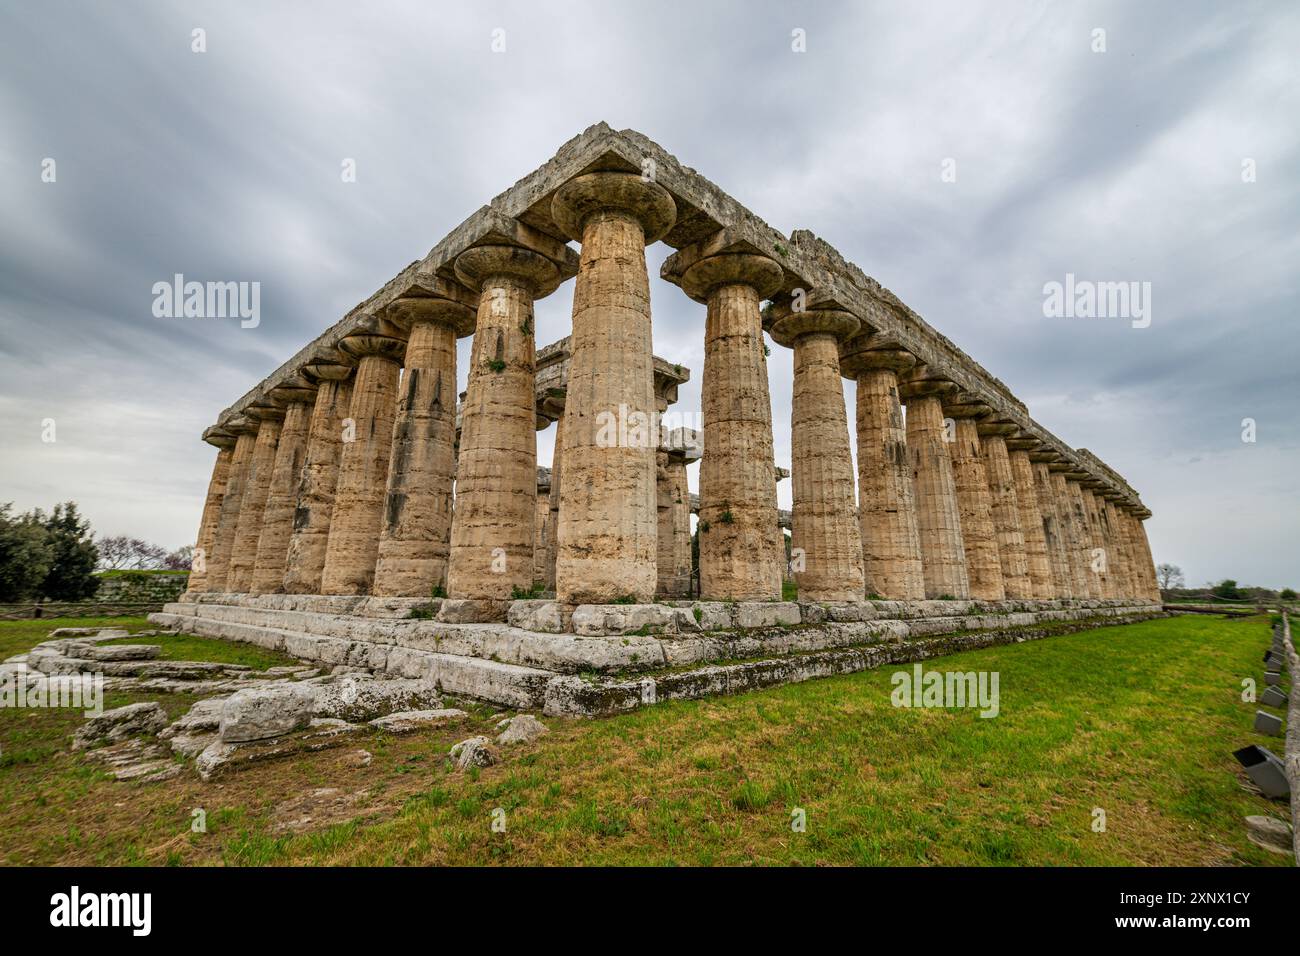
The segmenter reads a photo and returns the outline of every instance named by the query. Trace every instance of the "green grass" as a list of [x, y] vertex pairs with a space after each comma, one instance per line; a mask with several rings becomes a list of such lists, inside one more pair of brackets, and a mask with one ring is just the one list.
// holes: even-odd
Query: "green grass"
[[[357, 742], [374, 755], [364, 769], [347, 763], [347, 748], [251, 768], [210, 786], [189, 775], [153, 786], [113, 783], [52, 742], [51, 712], [0, 713], [0, 740], [7, 755], [17, 723], [36, 759], [0, 764], [0, 861], [12, 863], [447, 864], [1288, 865], [1245, 840], [1242, 817], [1256, 812], [1285, 816], [1286, 807], [1245, 792], [1232, 750], [1254, 741], [1279, 748], [1251, 731], [1254, 706], [1240, 701], [1242, 677], [1260, 678], [1268, 621], [1196, 616], [1093, 630], [926, 661], [926, 669], [991, 670], [1000, 673], [1001, 716], [981, 720], [973, 710], [895, 709], [890, 701], [892, 667], [724, 698], [667, 703], [602, 721], [546, 720], [552, 732], [535, 745], [508, 750], [503, 764], [471, 774], [454, 773], [443, 756], [451, 742], [493, 729], [486, 708], [449, 727], [406, 737], [367, 737]], [[275, 834], [271, 826], [278, 803], [322, 785], [365, 794], [355, 807], [301, 835]], [[190, 808], [208, 809], [209, 833], [188, 833]], [[1092, 832], [1093, 808], [1106, 810], [1107, 832]], [[791, 832], [794, 811], [806, 813], [806, 833]], [[493, 832], [494, 811], [506, 832]]]

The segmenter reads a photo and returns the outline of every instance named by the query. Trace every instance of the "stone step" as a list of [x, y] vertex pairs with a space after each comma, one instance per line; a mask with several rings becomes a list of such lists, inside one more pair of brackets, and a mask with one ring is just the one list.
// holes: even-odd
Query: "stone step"
[[[555, 677], [547, 686], [543, 713], [554, 716], [609, 716], [667, 700], [680, 700], [747, 691], [896, 664], [908, 664], [970, 650], [1061, 635], [1098, 626], [1095, 619], [1058, 623], [1048, 627], [1025, 627], [932, 636], [912, 640], [884, 642], [709, 665], [619, 679], [606, 678], [586, 679], [565, 675]], [[1147, 605], [1122, 615], [1111, 615], [1107, 623], [1132, 623], [1165, 615]]]
[[347, 665], [400, 677], [432, 680], [446, 694], [471, 697], [518, 709], [541, 708], [547, 682], [557, 676], [556, 672], [481, 658], [361, 641], [349, 641], [263, 625], [237, 623], [200, 616], [171, 613], [165, 610], [150, 616], [152, 622], [201, 636], [244, 642], [289, 654], [300, 659], [324, 665]]

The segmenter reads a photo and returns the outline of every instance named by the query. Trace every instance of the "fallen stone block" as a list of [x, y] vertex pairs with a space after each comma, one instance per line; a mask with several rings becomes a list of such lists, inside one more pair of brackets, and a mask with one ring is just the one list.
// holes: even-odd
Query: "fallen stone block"
[[103, 743], [119, 741], [132, 736], [143, 734], [156, 734], [165, 728], [169, 722], [166, 713], [156, 702], [140, 702], [109, 710], [89, 719], [74, 734], [73, 749], [80, 750]]
[[455, 744], [450, 748], [449, 755], [454, 760], [458, 770], [465, 770], [471, 767], [487, 767], [499, 762], [499, 756], [487, 737], [481, 736], [475, 736]]
[[398, 712], [368, 721], [371, 727], [393, 734], [402, 734], [420, 730], [445, 723], [468, 715], [465, 711], [455, 708], [436, 709], [405, 711]]
[[529, 743], [548, 733], [549, 729], [545, 725], [530, 714], [520, 714], [502, 721], [496, 726], [503, 731], [497, 736], [497, 743], [503, 746], [522, 743]]

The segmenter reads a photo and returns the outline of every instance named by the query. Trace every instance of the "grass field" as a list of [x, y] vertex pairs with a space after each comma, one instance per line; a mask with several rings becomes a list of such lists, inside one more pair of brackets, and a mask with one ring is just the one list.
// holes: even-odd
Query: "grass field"
[[[1191, 616], [1090, 631], [926, 661], [926, 669], [999, 672], [1000, 716], [982, 720], [975, 711], [892, 707], [890, 668], [724, 698], [670, 703], [601, 721], [546, 720], [552, 732], [535, 744], [508, 750], [503, 764], [475, 773], [454, 773], [444, 757], [451, 742], [492, 730], [491, 711], [480, 707], [456, 723], [415, 737], [362, 736], [347, 747], [250, 769], [205, 785], [191, 773], [159, 784], [117, 784], [67, 747], [80, 715], [45, 711], [0, 711], [0, 861], [9, 864], [443, 864], [1288, 865], [1246, 841], [1242, 817], [1254, 813], [1286, 814], [1286, 808], [1244, 791], [1231, 750], [1260, 739], [1251, 729], [1254, 707], [1240, 700], [1242, 678], [1260, 676], [1268, 620]], [[166, 656], [253, 662], [258, 649], [195, 638], [176, 639]], [[41, 639], [56, 622], [0, 622], [0, 654], [12, 654]], [[276, 822], [308, 815], [314, 820], [306, 832], [278, 832]], [[192, 811], [207, 814], [207, 833], [191, 833]], [[806, 812], [806, 832], [791, 831], [794, 809]], [[191, 701], [164, 697], [159, 702], [177, 714]], [[1106, 832], [1093, 831], [1095, 807], [1105, 811]], [[355, 749], [364, 747], [374, 759], [361, 767]], [[118, 694], [107, 706], [145, 698]], [[142, 620], [106, 621], [140, 628]]]

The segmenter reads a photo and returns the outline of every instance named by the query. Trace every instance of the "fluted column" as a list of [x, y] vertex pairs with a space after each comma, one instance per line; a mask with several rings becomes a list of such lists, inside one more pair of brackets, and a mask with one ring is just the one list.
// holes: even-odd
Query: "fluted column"
[[212, 550], [208, 562], [206, 590], [210, 592], [228, 592], [229, 565], [237, 530], [239, 513], [242, 502], [246, 474], [256, 441], [257, 423], [245, 417], [241, 417], [225, 424], [227, 429], [236, 434], [236, 443], [233, 449], [225, 490], [213, 538]]
[[1065, 524], [1058, 506], [1058, 495], [1048, 463], [1055, 453], [1045, 452], [1033, 458], [1034, 488], [1043, 522], [1044, 533], [1054, 586], [1053, 597], [1059, 599], [1070, 599], [1074, 596], [1073, 585], [1073, 576], [1068, 559]]
[[430, 597], [435, 587], [445, 587], [452, 520], [452, 497], [456, 418], [456, 338], [472, 333], [475, 313], [462, 302], [446, 298], [407, 298], [399, 299], [385, 316], [408, 332], [402, 376], [394, 420], [383, 515], [373, 587], [376, 596]]
[[792, 311], [786, 307], [776, 310], [769, 329], [775, 341], [795, 351], [791, 424], [792, 447], [791, 468], [793, 489], [792, 548], [802, 552], [804, 570], [795, 572], [801, 601], [847, 601], [864, 599], [863, 547], [855, 504], [854, 475], [839, 358], [839, 344], [858, 332], [862, 323], [850, 312], [831, 309]]
[[1036, 492], [1034, 470], [1024, 439], [1009, 439], [1008, 451], [1025, 550], [1031, 597], [1042, 600], [1055, 599], [1057, 590], [1047, 547], [1045, 527]]
[[292, 535], [297, 488], [306, 451], [311, 412], [315, 397], [315, 387], [304, 380], [273, 390], [273, 396], [287, 404], [273, 463], [250, 588], [251, 593], [274, 593], [282, 590], [290, 539]]
[[285, 410], [269, 404], [249, 409], [248, 413], [259, 420], [257, 435], [246, 473], [236, 532], [231, 552], [227, 582], [227, 590], [234, 593], [248, 593], [251, 588], [265, 508], [274, 466], [274, 462]]
[[1099, 596], [1104, 599], [1110, 599], [1114, 597], [1112, 565], [1113, 561], [1104, 533], [1098, 500], [1090, 487], [1083, 483], [1080, 490], [1091, 534], [1093, 555], [1091, 565]]
[[222, 433], [206, 435], [205, 440], [217, 446], [218, 450], [205, 499], [190, 572], [187, 582], [187, 592], [203, 592], [208, 590], [208, 563], [211, 558], [234, 449], [237, 439], [232, 435]]
[[372, 315], [357, 330], [337, 343], [340, 350], [358, 361], [342, 448], [321, 585], [323, 594], [362, 595], [371, 592], [383, 515], [401, 359], [405, 351], [404, 331], [397, 325]]
[[529, 591], [533, 584], [537, 497], [535, 345], [533, 335], [533, 301], [557, 288], [560, 273], [552, 261], [536, 252], [516, 246], [496, 245], [471, 248], [457, 257], [457, 275], [466, 286], [480, 293], [466, 395], [464, 399], [447, 594], [454, 599], [507, 601], [516, 590]]
[[1010, 599], [1025, 600], [1034, 596], [1029, 575], [1024, 533], [1021, 526], [1019, 505], [1005, 435], [1016, 431], [1016, 427], [995, 423], [981, 423], [981, 451], [987, 474], [991, 496], [993, 522], [1006, 597]]
[[1103, 597], [1100, 580], [1093, 568], [1095, 542], [1092, 535], [1092, 529], [1083, 495], [1083, 490], [1077, 478], [1067, 476], [1066, 484], [1069, 496], [1071, 519], [1077, 543], [1074, 559], [1076, 570], [1076, 590], [1081, 588], [1085, 597], [1092, 599], [1099, 599]]
[[1072, 595], [1075, 599], [1085, 599], [1093, 596], [1090, 586], [1091, 575], [1089, 570], [1084, 533], [1080, 523], [1081, 505], [1076, 509], [1074, 490], [1075, 483], [1067, 479], [1066, 474], [1070, 469], [1070, 464], [1063, 462], [1049, 465], [1058, 515], [1061, 522], [1067, 568], [1070, 576]]
[[960, 517], [950, 451], [939, 394], [949, 390], [941, 383], [910, 381], [901, 387], [906, 406], [906, 443], [911, 461], [926, 598], [969, 598], [969, 584]]
[[1119, 525], [1118, 512], [1113, 499], [1114, 493], [1108, 491], [1098, 496], [1098, 503], [1101, 511], [1108, 551], [1113, 560], [1112, 572], [1111, 576], [1113, 596], [1117, 598], [1129, 597], [1130, 561], [1130, 552]]
[[320, 594], [336, 490], [344, 427], [351, 401], [353, 368], [339, 355], [306, 366], [305, 373], [318, 386], [309, 421], [304, 461], [294, 492], [294, 513], [282, 588], [286, 593]]
[[683, 289], [696, 300], [706, 302], [705, 355], [702, 384], [704, 446], [700, 472], [699, 555], [701, 597], [714, 599], [773, 600], [780, 598], [782, 540], [778, 526], [770, 399], [760, 305], [776, 288], [782, 276], [778, 265], [766, 257], [744, 254], [727, 254], [702, 258], [685, 273]]
[[911, 470], [899, 392], [898, 374], [916, 365], [914, 358], [901, 349], [884, 347], [870, 335], [858, 335], [841, 345], [841, 370], [856, 379], [856, 406], [859, 532], [862, 539], [866, 594], [893, 600], [920, 600], [926, 596]]
[[[1007, 596], [1003, 579], [1003, 569], [999, 554], [999, 537], [996, 531], [993, 516], [994, 502], [984, 459], [981, 454], [981, 444], [976, 419], [958, 416], [955, 420], [955, 440], [949, 445], [958, 505], [960, 510], [960, 526], [965, 555], [970, 598], [999, 602]], [[954, 410], [944, 408], [951, 418]]]
[[548, 498], [548, 523], [549, 535], [547, 541], [544, 579], [547, 590], [554, 591], [556, 586], [556, 563], [558, 555], [558, 532], [561, 497], [561, 486], [563, 467], [564, 427], [564, 415], [557, 419], [551, 470], [551, 483]]
[[556, 568], [557, 599], [567, 603], [604, 603], [629, 597], [640, 602], [652, 602], [657, 581], [657, 519], [655, 473], [656, 435], [650, 300], [644, 247], [662, 236], [675, 220], [675, 206], [667, 190], [632, 173], [597, 172], [576, 177], [558, 189], [552, 201], [552, 215], [568, 237], [581, 241], [580, 264], [574, 291], [570, 367], [565, 406], [566, 425]]
[[1144, 587], [1142, 596], [1155, 603], [1161, 603], [1162, 599], [1158, 585], [1152, 554], [1144, 523], [1144, 517], [1133, 516], [1132, 523], [1134, 527], [1133, 532], [1136, 544], [1137, 560], [1139, 575]]

